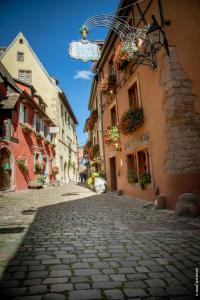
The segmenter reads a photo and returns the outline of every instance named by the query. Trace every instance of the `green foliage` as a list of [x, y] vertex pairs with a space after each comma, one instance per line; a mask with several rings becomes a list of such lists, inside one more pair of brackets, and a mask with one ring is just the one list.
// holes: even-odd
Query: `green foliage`
[[143, 109], [141, 108], [137, 109], [131, 109], [124, 114], [121, 119], [119, 126], [120, 131], [124, 134], [126, 135], [134, 132], [137, 128], [142, 126], [144, 122], [144, 118]]
[[139, 177], [140, 179], [140, 186], [142, 190], [144, 190], [147, 184], [151, 183], [151, 177], [150, 173], [149, 173], [145, 171], [146, 172], [141, 173]]
[[37, 182], [44, 184], [45, 182], [45, 176], [43, 175], [38, 175], [37, 178]]
[[22, 158], [18, 159], [16, 159], [16, 161], [21, 170], [25, 172], [28, 172], [28, 166], [26, 164], [26, 160]]
[[138, 180], [137, 172], [133, 169], [134, 170], [129, 171], [128, 174], [128, 182], [129, 184], [133, 184], [137, 182]]

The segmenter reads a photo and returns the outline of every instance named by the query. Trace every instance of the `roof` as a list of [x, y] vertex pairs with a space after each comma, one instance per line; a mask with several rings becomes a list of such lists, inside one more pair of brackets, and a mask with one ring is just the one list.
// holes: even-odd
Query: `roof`
[[7, 82], [11, 88], [12, 87], [15, 91], [16, 92], [21, 93], [21, 91], [18, 87], [16, 83], [9, 72], [8, 71], [5, 67], [1, 62], [0, 60], [0, 73], [4, 80], [7, 81]]
[[1, 100], [0, 103], [0, 108], [3, 109], [13, 109], [15, 106], [18, 100], [19, 100], [20, 94], [14, 94], [16, 93], [12, 94], [11, 94], [7, 97], [6, 98], [6, 99]]

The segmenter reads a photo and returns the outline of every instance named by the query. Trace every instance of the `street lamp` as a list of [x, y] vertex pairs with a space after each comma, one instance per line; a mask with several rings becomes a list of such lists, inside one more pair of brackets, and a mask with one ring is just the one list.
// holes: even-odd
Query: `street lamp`
[[166, 49], [168, 54], [168, 45], [167, 40], [165, 34], [163, 30], [159, 25], [154, 15], [152, 15], [153, 22], [151, 25], [150, 24], [146, 33], [146, 35], [150, 43], [152, 49], [156, 50], [154, 51], [160, 50], [160, 48], [164, 46]]

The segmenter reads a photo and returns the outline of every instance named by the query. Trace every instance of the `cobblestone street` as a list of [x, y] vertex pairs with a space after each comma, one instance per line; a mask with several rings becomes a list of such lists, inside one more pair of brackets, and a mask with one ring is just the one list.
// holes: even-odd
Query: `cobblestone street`
[[53, 187], [42, 190], [27, 191], [3, 194], [0, 200], [0, 246], [2, 279], [1, 286], [1, 299], [51, 300], [124, 299], [195, 299], [195, 286], [196, 274], [200, 259], [200, 219], [181, 218], [174, 216], [173, 212], [168, 210], [156, 211], [149, 202], [109, 193], [98, 195], [81, 186], [72, 183], [59, 187]]

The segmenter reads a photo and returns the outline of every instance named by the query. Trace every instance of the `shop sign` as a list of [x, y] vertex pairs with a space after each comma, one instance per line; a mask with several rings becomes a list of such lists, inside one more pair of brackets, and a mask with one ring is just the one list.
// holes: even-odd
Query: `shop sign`
[[69, 44], [69, 54], [71, 58], [79, 59], [85, 62], [92, 61], [97, 61], [100, 57], [100, 49], [99, 45], [93, 42], [89, 42], [88, 40], [81, 40], [77, 41], [73, 41], [73, 42]]
[[149, 140], [149, 133], [145, 133], [144, 135], [140, 136], [137, 140], [133, 140], [126, 142], [124, 147], [125, 151], [135, 150], [136, 148], [146, 144], [148, 144]]
[[59, 127], [50, 127], [50, 133], [59, 133]]

